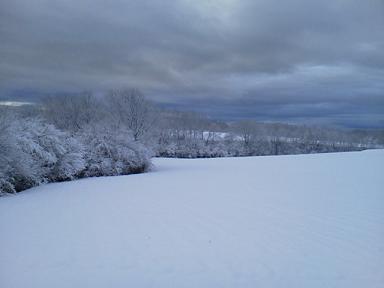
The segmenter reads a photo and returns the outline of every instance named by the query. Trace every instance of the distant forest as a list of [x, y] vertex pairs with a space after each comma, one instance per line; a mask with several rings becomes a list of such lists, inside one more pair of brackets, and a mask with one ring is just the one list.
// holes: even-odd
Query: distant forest
[[19, 106], [0, 106], [0, 195], [18, 192], [43, 183], [66, 181], [79, 178], [97, 176], [120, 175], [144, 172], [151, 168], [151, 157], [209, 158], [219, 157], [300, 154], [364, 150], [384, 147], [384, 130], [356, 130], [275, 123], [263, 123], [252, 120], [245, 120], [228, 122], [218, 121], [194, 112], [185, 112], [162, 109], [149, 100], [137, 89], [111, 90], [103, 96], [96, 96], [88, 92], [72, 95], [46, 97], [36, 104]]

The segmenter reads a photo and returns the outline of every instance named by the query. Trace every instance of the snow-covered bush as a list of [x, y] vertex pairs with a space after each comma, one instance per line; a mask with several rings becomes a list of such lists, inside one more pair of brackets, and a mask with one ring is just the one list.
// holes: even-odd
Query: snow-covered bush
[[73, 178], [84, 169], [83, 148], [79, 142], [68, 134], [57, 129], [53, 125], [45, 123], [41, 120], [31, 118], [24, 121], [19, 121], [19, 125], [20, 133], [17, 133], [18, 137], [17, 141], [20, 149], [32, 158], [31, 164], [38, 175], [39, 181], [48, 182], [66, 180]]
[[86, 168], [83, 175], [87, 177], [96, 176], [100, 176], [123, 175], [144, 172], [150, 167], [151, 152], [147, 149], [139, 142], [135, 141], [129, 131], [125, 130], [98, 129], [94, 130], [84, 131], [77, 135], [85, 147], [85, 152]]
[[27, 163], [28, 162], [24, 161], [27, 155], [23, 155], [23, 153], [19, 153], [17, 143], [16, 133], [13, 132], [15, 118], [4, 110], [2, 110], [0, 114], [0, 195], [8, 193], [12, 193], [16, 192], [14, 184], [15, 180], [15, 173], [21, 171], [24, 173], [28, 173]]
[[34, 117], [27, 118], [11, 113], [1, 113], [0, 118], [0, 195], [17, 192], [44, 183], [70, 180], [82, 177], [119, 175], [145, 172], [150, 166], [150, 160], [152, 153], [140, 142], [133, 139], [132, 132], [127, 129], [111, 127], [108, 123], [103, 125], [99, 121], [88, 125], [83, 124], [79, 131], [61, 131], [45, 120]]
[[127, 90], [114, 90], [106, 95], [95, 96], [89, 93], [82, 93], [78, 95], [71, 95], [47, 98], [44, 103], [44, 115], [47, 121], [63, 129], [72, 135], [83, 145], [86, 167], [82, 173], [82, 177], [129, 174], [143, 172], [150, 166], [151, 150], [144, 147], [151, 147], [152, 139], [149, 131], [154, 120], [155, 111], [151, 105], [138, 90], [129, 89]]
[[12, 117], [8, 116], [1, 119], [0, 140], [0, 190], [2, 194], [7, 193], [20, 191], [47, 182], [60, 181], [72, 179], [78, 176], [85, 168], [83, 156], [83, 146], [74, 138], [37, 118], [28, 118]]

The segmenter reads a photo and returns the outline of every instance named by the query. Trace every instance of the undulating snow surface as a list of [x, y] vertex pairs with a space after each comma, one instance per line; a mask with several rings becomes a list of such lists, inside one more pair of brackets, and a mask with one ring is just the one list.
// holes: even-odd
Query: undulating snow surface
[[371, 288], [384, 286], [384, 151], [373, 151], [295, 156], [259, 157], [190, 160], [168, 159], [156, 159], [153, 172], [137, 175], [86, 179], [74, 182], [51, 184], [28, 190], [15, 196], [0, 198], [0, 288], [121, 287], [316, 287]]

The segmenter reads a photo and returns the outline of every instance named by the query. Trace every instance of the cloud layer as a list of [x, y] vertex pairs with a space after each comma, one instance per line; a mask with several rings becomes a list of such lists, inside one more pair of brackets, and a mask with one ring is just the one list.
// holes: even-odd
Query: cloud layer
[[159, 1], [133, 0], [127, 1], [75, 0], [3, 0], [0, 4], [0, 94], [15, 95], [20, 91], [35, 91], [46, 93], [86, 90], [102, 91], [111, 88], [132, 86], [139, 87], [154, 100], [169, 106], [199, 110], [212, 116], [228, 119], [249, 117], [264, 120], [323, 123], [350, 126], [384, 127], [384, 2], [380, 0], [326, 0], [322, 1], [306, 0], [244, 0], [204, 0]]

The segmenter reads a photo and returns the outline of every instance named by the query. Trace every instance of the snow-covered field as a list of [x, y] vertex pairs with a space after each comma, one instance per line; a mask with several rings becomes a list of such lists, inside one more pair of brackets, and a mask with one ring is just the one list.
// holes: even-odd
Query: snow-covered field
[[137, 175], [87, 179], [65, 183], [51, 184], [28, 190], [15, 196], [0, 198], [0, 288], [119, 287], [293, 287], [357, 287], [371, 288], [384, 286], [384, 151], [370, 151], [333, 154], [189, 160], [169, 159], [156, 159], [153, 172]]

